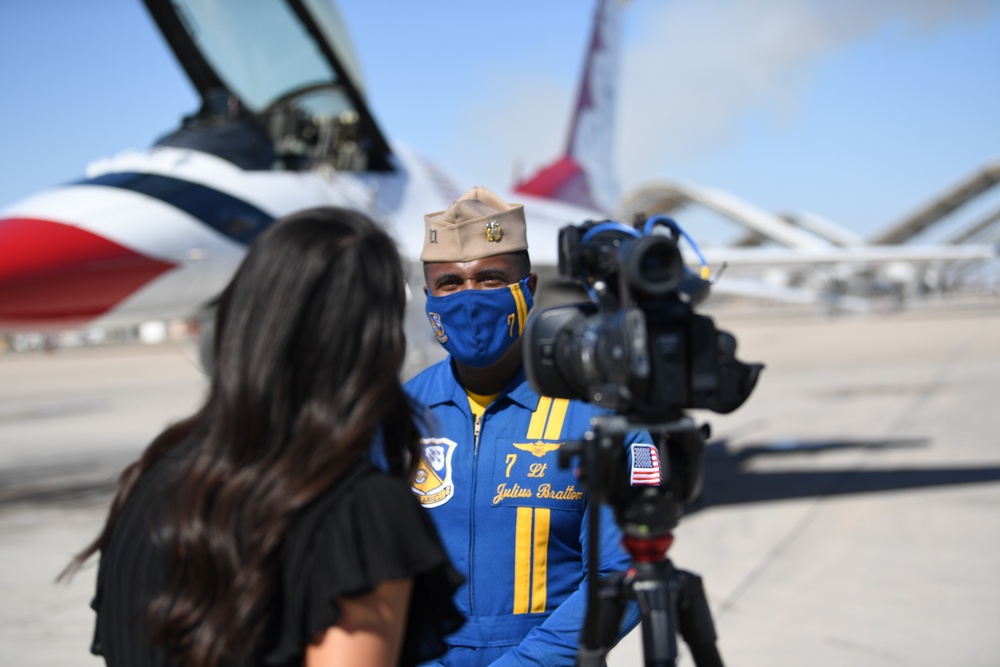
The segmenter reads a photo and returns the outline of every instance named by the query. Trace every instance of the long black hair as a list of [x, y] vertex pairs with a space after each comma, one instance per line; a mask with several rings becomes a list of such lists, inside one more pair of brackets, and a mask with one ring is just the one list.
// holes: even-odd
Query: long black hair
[[165, 491], [161, 525], [153, 527], [170, 555], [166, 587], [147, 609], [151, 635], [179, 664], [214, 667], [225, 657], [245, 655], [265, 632], [275, 612], [277, 556], [292, 517], [322, 493], [367, 452], [372, 441], [381, 432], [391, 472], [401, 476], [414, 470], [418, 435], [411, 406], [400, 385], [399, 374], [405, 351], [403, 328], [405, 289], [403, 267], [393, 241], [366, 216], [347, 209], [319, 208], [292, 215], [273, 224], [254, 243], [221, 298], [217, 311], [214, 367], [207, 399], [198, 413], [164, 431], [122, 475], [104, 530], [69, 566], [68, 573], [108, 544], [126, 501], [143, 473], [167, 454], [177, 461]]

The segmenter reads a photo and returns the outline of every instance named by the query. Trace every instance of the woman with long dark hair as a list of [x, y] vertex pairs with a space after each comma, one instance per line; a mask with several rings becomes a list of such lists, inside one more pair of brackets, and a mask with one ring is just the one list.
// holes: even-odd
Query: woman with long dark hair
[[[419, 461], [414, 414], [398, 380], [404, 353], [404, 277], [399, 255], [390, 238], [364, 215], [344, 209], [324, 208], [301, 212], [276, 222], [256, 240], [218, 303], [213, 374], [206, 401], [194, 415], [166, 429], [122, 475], [103, 532], [67, 567], [67, 575], [96, 553], [101, 552], [94, 607], [97, 617], [93, 648], [110, 666], [377, 665], [411, 664], [444, 653], [442, 637], [463, 623], [450, 599], [461, 578], [451, 567], [432, 525], [404, 481]], [[368, 449], [378, 438], [390, 468], [388, 476], [368, 465]]]

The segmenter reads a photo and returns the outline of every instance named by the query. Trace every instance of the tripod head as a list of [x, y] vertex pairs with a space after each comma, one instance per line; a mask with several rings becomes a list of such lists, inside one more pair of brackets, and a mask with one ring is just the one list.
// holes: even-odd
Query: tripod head
[[[601, 581], [593, 564], [588, 573], [588, 606], [577, 662], [581, 667], [600, 667], [615, 640], [624, 614], [626, 599], [637, 599], [642, 617], [643, 642], [647, 665], [673, 665], [677, 655], [677, 630], [689, 645], [698, 667], [723, 665], [715, 647], [716, 635], [700, 578], [687, 572], [674, 569], [666, 554], [673, 542], [673, 530], [679, 524], [685, 504], [695, 499], [700, 492], [704, 466], [704, 446], [710, 432], [707, 424], [698, 427], [690, 417], [682, 414], [664, 424], [638, 424], [619, 414], [593, 417], [590, 430], [582, 441], [565, 445], [560, 454], [560, 466], [567, 467], [573, 456], [581, 457], [581, 482], [598, 502], [610, 505], [623, 535], [623, 545], [634, 563], [627, 573]], [[590, 564], [598, 563], [599, 511], [590, 513]], [[628, 432], [645, 429], [653, 437], [654, 445], [642, 444], [624, 445]]]
[[[698, 427], [690, 417], [682, 414], [667, 422], [654, 424], [637, 423], [622, 415], [601, 415], [592, 419], [591, 429], [582, 441], [565, 445], [560, 454], [560, 466], [567, 467], [572, 457], [581, 456], [581, 482], [593, 496], [613, 509], [616, 521], [627, 539], [643, 540], [668, 534], [679, 524], [683, 506], [697, 498], [701, 491], [704, 471], [704, 445], [711, 432], [707, 423]], [[645, 430], [653, 437], [653, 450], [624, 446], [627, 433]]]

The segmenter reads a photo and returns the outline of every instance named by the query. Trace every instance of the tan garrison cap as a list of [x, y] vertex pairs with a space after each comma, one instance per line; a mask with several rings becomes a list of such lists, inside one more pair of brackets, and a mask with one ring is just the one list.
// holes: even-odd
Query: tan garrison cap
[[469, 190], [446, 210], [425, 215], [425, 235], [423, 248], [420, 258], [422, 262], [461, 262], [528, 249], [523, 204], [509, 204], [483, 186], [476, 186]]

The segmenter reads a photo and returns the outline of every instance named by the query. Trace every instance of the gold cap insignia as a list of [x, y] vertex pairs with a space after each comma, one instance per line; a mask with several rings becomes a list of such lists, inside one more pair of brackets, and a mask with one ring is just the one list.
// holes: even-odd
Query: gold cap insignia
[[502, 228], [497, 220], [490, 220], [486, 226], [486, 237], [487, 241], [493, 243], [502, 241], [503, 236], [503, 232]]

